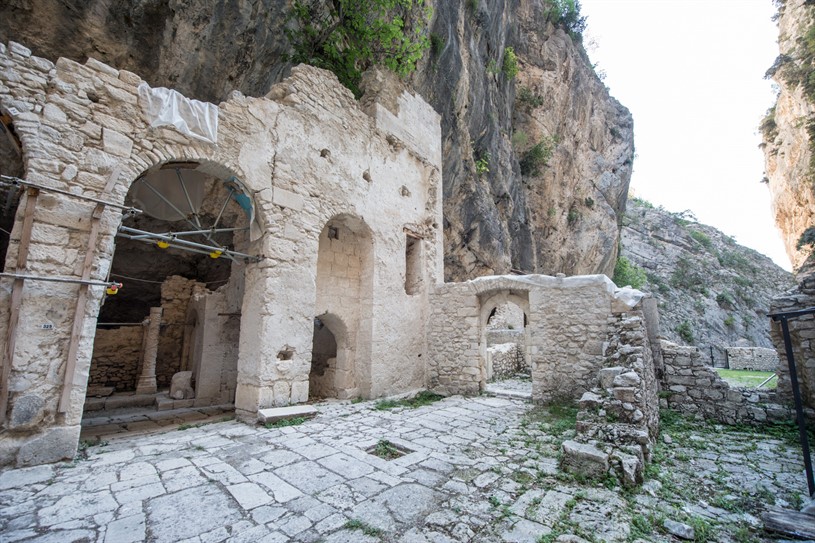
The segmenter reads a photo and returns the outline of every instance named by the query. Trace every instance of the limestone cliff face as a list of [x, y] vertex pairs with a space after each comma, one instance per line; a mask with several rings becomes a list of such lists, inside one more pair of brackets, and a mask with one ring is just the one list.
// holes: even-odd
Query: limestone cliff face
[[720, 348], [740, 345], [772, 348], [769, 320], [767, 316], [772, 298], [795, 285], [792, 275], [761, 254], [737, 244], [733, 239], [714, 228], [696, 222], [681, 214], [671, 213], [634, 198], [628, 204], [622, 235], [622, 255], [645, 270], [648, 280], [643, 290], [651, 291], [659, 303], [661, 334], [673, 342], [699, 346], [707, 356], [712, 346], [717, 362], [724, 356]]
[[810, 129], [815, 119], [815, 104], [806, 96], [804, 88], [793, 73], [801, 67], [802, 44], [807, 31], [815, 22], [815, 5], [805, 0], [786, 0], [780, 11], [779, 24], [779, 47], [781, 55], [773, 68], [773, 78], [781, 89], [776, 104], [762, 124], [763, 144], [767, 176], [776, 223], [781, 231], [787, 252], [795, 269], [800, 268], [810, 251], [796, 249], [796, 243], [805, 229], [815, 225], [815, 198], [812, 153], [815, 130]]
[[[612, 98], [589, 64], [581, 45], [547, 20], [541, 0], [483, 0], [479, 2], [436, 2], [431, 28], [435, 43], [410, 81], [442, 116], [446, 280], [459, 280], [516, 269], [544, 273], [608, 273], [613, 270], [633, 157], [632, 121], [629, 112]], [[288, 0], [11, 0], [0, 4], [0, 41], [21, 41], [38, 55], [51, 59], [64, 56], [82, 61], [89, 56], [137, 73], [152, 85], [172, 87], [189, 96], [217, 103], [235, 88], [248, 95], [262, 95], [290, 69], [283, 59], [288, 47], [285, 31]], [[545, 144], [549, 159], [522, 174], [521, 161], [538, 143]], [[502, 69], [507, 45], [518, 54], [519, 74], [512, 80]]]

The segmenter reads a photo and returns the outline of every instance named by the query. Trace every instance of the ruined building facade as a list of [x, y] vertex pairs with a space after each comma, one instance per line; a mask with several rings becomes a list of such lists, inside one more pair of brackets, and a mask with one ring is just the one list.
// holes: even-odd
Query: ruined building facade
[[84, 65], [61, 58], [55, 65], [14, 42], [0, 46], [0, 112], [3, 122], [4, 228], [10, 232], [0, 284], [0, 342], [3, 352], [0, 391], [0, 464], [31, 465], [74, 456], [88, 388], [150, 393], [173, 385], [173, 399], [192, 405], [233, 403], [239, 417], [252, 420], [260, 409], [306, 402], [311, 397], [372, 398], [430, 388], [446, 394], [478, 394], [487, 379], [487, 324], [496, 307], [511, 301], [523, 310], [519, 332], [525, 366], [531, 370], [535, 400], [546, 401], [557, 395], [576, 397], [593, 386], [608, 357], [608, 320], [632, 308], [638, 298], [621, 298], [608, 277], [486, 277], [463, 283], [443, 283], [440, 124], [436, 111], [384, 72], [367, 73], [360, 103], [328, 72], [301, 65], [264, 97], [251, 98], [235, 93], [218, 106], [190, 100], [169, 90], [150, 88], [139, 76], [89, 59]]

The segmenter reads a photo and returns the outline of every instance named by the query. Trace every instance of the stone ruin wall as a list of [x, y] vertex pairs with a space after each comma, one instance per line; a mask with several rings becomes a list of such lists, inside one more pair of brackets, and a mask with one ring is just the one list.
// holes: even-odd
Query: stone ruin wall
[[654, 443], [659, 431], [659, 417], [657, 393], [658, 386], [652, 344], [646, 323], [646, 313], [640, 310], [644, 304], [640, 301], [640, 306], [628, 311], [619, 311], [607, 318], [607, 340], [604, 345], [603, 363], [591, 385], [591, 389], [580, 397], [576, 437], [563, 443], [563, 466], [566, 470], [601, 479], [612, 470], [626, 487], [642, 483], [645, 465], [650, 462]]
[[463, 283], [448, 283], [437, 286], [431, 300], [431, 316], [428, 328], [428, 384], [431, 389], [447, 394], [477, 394], [486, 384], [486, 356], [487, 342], [486, 323], [491, 309], [509, 300], [523, 308], [527, 315], [527, 355], [530, 361], [534, 401], [546, 403], [561, 399], [575, 399], [592, 386], [603, 360], [602, 353], [607, 331], [607, 320], [617, 302], [614, 295], [615, 285], [605, 276], [556, 277], [529, 275], [484, 277]]
[[206, 291], [206, 286], [194, 280], [175, 275], [167, 278], [161, 285], [162, 324], [160, 329], [158, 351], [156, 359], [156, 384], [159, 389], [169, 388], [173, 375], [182, 369], [182, 348], [188, 308], [191, 298], [196, 291]]
[[728, 363], [729, 369], [736, 370], [744, 370], [774, 372], [778, 369], [779, 358], [777, 352], [773, 349], [754, 347], [731, 347], [726, 349]]
[[[331, 73], [300, 65], [265, 98], [248, 98], [236, 93], [219, 105], [218, 144], [209, 144], [169, 127], [151, 127], [139, 103], [140, 76], [90, 59], [83, 65], [63, 58], [54, 63], [32, 56], [28, 49], [14, 42], [0, 46], [0, 107], [11, 114], [15, 129], [22, 142], [27, 181], [123, 203], [132, 181], [149, 167], [172, 160], [197, 161], [237, 177], [253, 192], [258, 224], [244, 252], [265, 256], [261, 263], [243, 265], [247, 295], [242, 302], [236, 406], [241, 413], [254, 413], [258, 408], [306, 401], [315, 297], [314, 277], [319, 234], [330, 218], [345, 215], [362, 218], [372, 233], [375, 269], [371, 293], [371, 334], [358, 340], [370, 344], [368, 397], [421, 388], [424, 382], [425, 327], [429, 290], [442, 276], [439, 117], [419, 96], [390, 91], [393, 98], [385, 108], [372, 96], [364, 111]], [[78, 286], [26, 281], [9, 380], [9, 418], [0, 439], [0, 464], [26, 465], [72, 456], [76, 448], [101, 294], [100, 287], [91, 288], [78, 345], [77, 365], [64, 409], [58, 406], [65, 380], [65, 362]], [[37, 200], [27, 272], [78, 278], [87, 245], [92, 203], [42, 191]], [[105, 280], [121, 212], [109, 208], [104, 211], [90, 279]], [[411, 296], [405, 292], [405, 227], [422, 237], [424, 289]], [[8, 290], [0, 293], [0, 337], [5, 345], [8, 319]], [[14, 271], [21, 228], [19, 213], [6, 260]], [[388, 125], [415, 137], [402, 139], [379, 127]], [[112, 179], [114, 189], [107, 195], [102, 189]], [[400, 83], [395, 80], [379, 85], [384, 90]], [[293, 353], [289, 360], [278, 357], [282, 351]], [[38, 325], [51, 322], [50, 330]]]
[[713, 368], [708, 365], [698, 348], [678, 345], [662, 340], [661, 347], [665, 370], [662, 382], [663, 397], [659, 402], [664, 406], [689, 416], [700, 416], [706, 419], [727, 424], [754, 424], [768, 422], [794, 421], [794, 414], [783, 400], [783, 396], [771, 390], [759, 390], [752, 388], [734, 388], [724, 381]]
[[502, 343], [491, 345], [487, 348], [487, 363], [488, 371], [487, 380], [499, 380], [513, 377], [519, 374], [530, 374], [530, 369], [527, 364], [527, 358], [523, 347], [523, 335], [519, 342], [509, 343]]
[[97, 329], [94, 342], [93, 355], [90, 368], [88, 387], [114, 387], [116, 392], [131, 391], [135, 390], [138, 377], [144, 332], [143, 326], [123, 326], [109, 329]]
[[[788, 320], [792, 347], [803, 404], [815, 409], [815, 314]], [[797, 287], [774, 298], [770, 305], [770, 313], [788, 312], [815, 307], [815, 263], [812, 258], [798, 271], [797, 277], [799, 282]], [[780, 402], [792, 404], [793, 400], [789, 371], [783, 337], [780, 324], [772, 321], [770, 335], [777, 352], [779, 360], [777, 368], [778, 380], [777, 392]]]

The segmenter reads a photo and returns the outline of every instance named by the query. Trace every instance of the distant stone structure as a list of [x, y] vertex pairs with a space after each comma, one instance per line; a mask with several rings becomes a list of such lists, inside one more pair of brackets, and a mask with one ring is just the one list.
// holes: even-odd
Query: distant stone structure
[[778, 369], [779, 358], [778, 353], [775, 349], [756, 347], [729, 347], [726, 350], [729, 369], [774, 372]]
[[787, 402], [773, 390], [766, 390], [732, 387], [720, 377], [716, 371], [708, 365], [697, 348], [680, 346], [663, 340], [661, 347], [665, 368], [663, 383], [664, 405], [679, 412], [727, 424], [751, 424], [794, 420], [793, 414]]

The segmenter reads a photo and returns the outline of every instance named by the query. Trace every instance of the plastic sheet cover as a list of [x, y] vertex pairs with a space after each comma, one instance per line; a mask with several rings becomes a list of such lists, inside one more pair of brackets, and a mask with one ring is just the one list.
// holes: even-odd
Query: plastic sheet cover
[[179, 131], [192, 137], [212, 143], [217, 143], [218, 117], [218, 107], [213, 104], [187, 98], [177, 91], [163, 87], [151, 88], [145, 82], [138, 86], [139, 101], [152, 127], [167, 126], [173, 126]]

